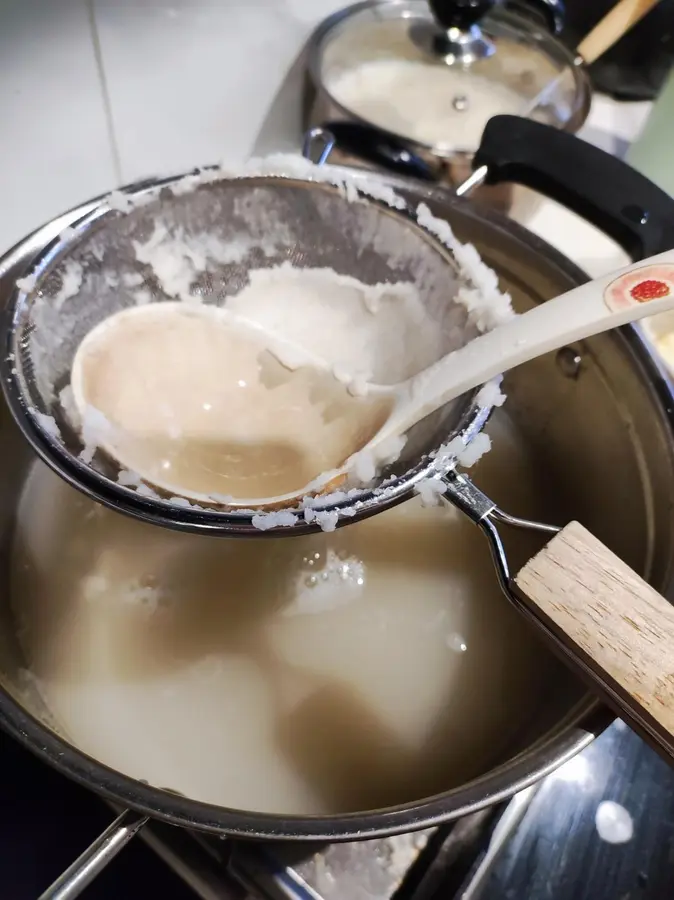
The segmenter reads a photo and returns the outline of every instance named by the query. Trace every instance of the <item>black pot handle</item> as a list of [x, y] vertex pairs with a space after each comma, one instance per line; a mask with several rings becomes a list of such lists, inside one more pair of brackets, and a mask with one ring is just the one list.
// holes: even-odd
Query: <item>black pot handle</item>
[[430, 165], [421, 158], [410, 151], [406, 143], [383, 131], [371, 126], [359, 123], [342, 121], [325, 123], [321, 127], [333, 135], [337, 149], [394, 173], [432, 182], [437, 181], [437, 176]]
[[642, 175], [620, 160], [578, 138], [554, 128], [516, 116], [502, 115], [489, 119], [473, 162], [473, 168], [487, 166], [486, 184], [513, 182], [531, 188], [560, 203], [579, 215], [611, 237], [635, 260], [651, 256], [674, 247], [674, 199]]

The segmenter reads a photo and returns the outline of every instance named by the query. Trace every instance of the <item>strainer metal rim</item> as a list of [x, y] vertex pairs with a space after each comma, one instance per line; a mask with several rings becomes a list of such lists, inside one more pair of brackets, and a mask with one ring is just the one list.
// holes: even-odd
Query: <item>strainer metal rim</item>
[[[175, 505], [166, 500], [142, 496], [132, 489], [114, 482], [71, 454], [39, 425], [31, 412], [14, 371], [17, 342], [14, 326], [26, 293], [16, 286], [10, 291], [4, 314], [3, 352], [0, 356], [0, 380], [7, 405], [21, 432], [39, 458], [69, 484], [97, 502], [142, 521], [184, 532], [244, 537], [278, 537], [321, 532], [319, 522], [306, 522], [299, 506], [286, 508], [299, 516], [294, 525], [278, 525], [262, 530], [252, 524], [253, 517], [270, 510], [200, 509]], [[78, 239], [93, 224], [108, 215], [124, 215], [109, 203], [111, 195], [107, 194], [81, 204], [49, 222], [20, 242], [0, 259], [0, 275], [10, 269], [25, 249], [39, 241], [41, 233], [50, 235], [40, 250], [18, 268], [14, 280], [31, 275], [39, 279]], [[450, 457], [440, 466], [428, 455], [415, 466], [386, 484], [374, 489], [365, 489], [357, 496], [323, 505], [318, 496], [312, 506], [315, 511], [357, 509], [356, 515], [340, 515], [336, 527], [377, 514], [410, 498], [416, 485], [431, 475], [444, 474], [454, 467], [456, 460]], [[189, 177], [209, 172], [217, 176], [210, 179], [220, 181], [262, 178], [338, 189], [323, 178], [300, 177], [278, 173], [217, 174], [219, 167], [210, 166], [172, 176], [150, 179], [121, 188], [121, 192], [131, 199], [157, 196], [161, 190]], [[459, 436], [467, 446], [482, 431], [494, 407], [477, 403], [477, 388], [467, 394], [456, 428], [447, 435], [447, 440]], [[384, 202], [370, 196], [353, 183], [361, 196], [366, 201], [403, 216], [424, 232], [435, 245], [450, 253], [433, 233], [418, 223], [414, 212], [407, 203], [393, 211]], [[61, 230], [54, 238], [54, 224], [58, 221], [63, 223]], [[65, 238], [59, 236], [69, 225], [74, 231]]]

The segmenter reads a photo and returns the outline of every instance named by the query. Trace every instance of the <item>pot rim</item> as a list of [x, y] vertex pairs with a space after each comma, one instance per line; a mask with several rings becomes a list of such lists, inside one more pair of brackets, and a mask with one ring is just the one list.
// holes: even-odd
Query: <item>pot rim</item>
[[[470, 159], [475, 151], [463, 148], [443, 149], [436, 146], [384, 128], [359, 115], [339, 102], [328, 89], [321, 75], [321, 65], [324, 41], [336, 27], [352, 16], [368, 9], [403, 7], [416, 0], [362, 0], [337, 11], [324, 19], [313, 31], [307, 44], [307, 70], [316, 89], [324, 94], [342, 118], [375, 128], [388, 138], [404, 141], [413, 151], [431, 154], [440, 160]], [[546, 39], [552, 43], [568, 61], [568, 65], [573, 74], [577, 91], [582, 95], [578, 110], [562, 125], [561, 130], [574, 133], [580, 130], [589, 115], [591, 100], [591, 83], [585, 66], [577, 62], [577, 57], [553, 35], [546, 35]], [[518, 23], [529, 24], [529, 19], [510, 10], [505, 10], [496, 6], [496, 14], [507, 20], [511, 19]]]
[[[591, 694], [586, 693], [554, 728], [526, 749], [470, 782], [433, 796], [386, 809], [325, 816], [285, 815], [232, 809], [195, 800], [126, 776], [80, 751], [30, 713], [4, 687], [0, 686], [0, 726], [20, 743], [63, 774], [106, 799], [172, 824], [212, 833], [259, 839], [325, 841], [331, 842], [374, 838], [431, 827], [500, 802], [548, 775], [592, 742], [616, 717]], [[442, 188], [424, 188], [405, 179], [386, 175], [383, 180], [394, 188], [413, 190], [417, 196], [465, 208], [479, 220], [504, 229], [535, 252], [543, 252], [555, 266], [581, 284], [588, 276], [575, 264], [541, 238], [497, 211], [482, 207], [476, 210], [467, 199], [457, 198]], [[0, 279], [31, 256], [42, 252], [44, 243], [94, 209], [104, 196], [71, 209], [18, 243], [0, 262]], [[632, 325], [619, 330], [645, 370], [674, 433], [674, 383], [668, 380], [652, 355], [647, 342]], [[129, 186], [133, 190], [173, 182], [174, 177], [151, 179]]]

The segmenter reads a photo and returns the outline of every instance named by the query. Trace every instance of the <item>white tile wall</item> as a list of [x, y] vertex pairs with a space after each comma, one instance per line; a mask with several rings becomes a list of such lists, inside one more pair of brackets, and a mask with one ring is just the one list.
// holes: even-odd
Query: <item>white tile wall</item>
[[0, 0], [0, 248], [4, 249], [44, 221], [72, 206], [106, 189], [115, 179], [90, 30], [89, 13], [84, 0]]
[[[348, 0], [0, 0], [0, 251], [51, 216], [117, 184], [155, 173], [178, 171], [211, 161], [239, 161], [250, 155], [298, 146], [304, 43], [316, 23]], [[604, 235], [552, 204], [545, 204], [527, 224], [595, 274], [621, 263], [625, 256]], [[632, 140], [648, 110], [641, 104], [616, 104], [598, 97], [585, 135], [599, 144]]]
[[[249, 155], [279, 89], [289, 102], [281, 103], [284, 112], [274, 118], [277, 141], [288, 144], [299, 131], [299, 80], [292, 68], [314, 24], [338, 4], [331, 0], [315, 0], [311, 3], [289, 0], [150, 0], [143, 2], [95, 0], [96, 14], [124, 180], [159, 172], [180, 171], [202, 162], [241, 161]], [[281, 90], [287, 75], [292, 90]]]

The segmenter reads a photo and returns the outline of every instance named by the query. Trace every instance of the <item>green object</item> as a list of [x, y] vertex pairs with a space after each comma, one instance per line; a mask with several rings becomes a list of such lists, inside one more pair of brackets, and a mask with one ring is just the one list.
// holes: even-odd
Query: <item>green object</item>
[[667, 192], [674, 197], [674, 69], [672, 69], [663, 89], [655, 103], [649, 117], [641, 134], [628, 151], [627, 160], [635, 168]]

